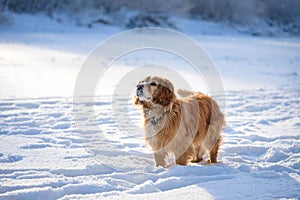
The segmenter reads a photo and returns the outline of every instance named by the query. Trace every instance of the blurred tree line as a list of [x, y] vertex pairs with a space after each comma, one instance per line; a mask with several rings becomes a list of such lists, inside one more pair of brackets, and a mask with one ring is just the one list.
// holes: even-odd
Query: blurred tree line
[[[121, 22], [124, 17], [120, 16], [129, 11], [135, 11], [142, 15], [142, 20], [147, 20], [151, 22], [151, 20], [159, 25], [162, 16], [175, 15], [183, 15], [190, 18], [199, 19], [197, 18], [216, 21], [225, 21], [234, 24], [245, 24], [250, 23], [256, 19], [264, 20], [271, 26], [279, 26], [283, 25], [287, 28], [289, 32], [300, 32], [300, 0], [183, 0], [167, 0], [163, 1], [159, 0], [0, 0], [0, 21], [4, 12], [27, 13], [36, 13], [43, 12], [50, 16], [56, 13], [64, 13], [70, 16], [80, 13], [82, 10], [89, 11], [94, 14], [98, 13], [112, 17]], [[143, 26], [143, 24], [139, 24], [138, 26]], [[119, 17], [114, 17], [118, 15]]]

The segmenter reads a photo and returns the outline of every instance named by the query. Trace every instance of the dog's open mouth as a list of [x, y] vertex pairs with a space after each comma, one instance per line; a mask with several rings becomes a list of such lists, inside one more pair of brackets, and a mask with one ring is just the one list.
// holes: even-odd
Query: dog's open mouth
[[151, 97], [147, 97], [143, 95], [137, 95], [140, 101], [151, 101]]
[[142, 84], [138, 85], [136, 90], [136, 94], [140, 101], [151, 101], [151, 97], [150, 97], [146, 95], [145, 94], [143, 90], [144, 90], [144, 85], [140, 85]]
[[142, 90], [138, 90], [137, 89], [136, 94], [140, 101], [151, 101], [151, 97], [149, 97], [145, 96], [145, 95]]

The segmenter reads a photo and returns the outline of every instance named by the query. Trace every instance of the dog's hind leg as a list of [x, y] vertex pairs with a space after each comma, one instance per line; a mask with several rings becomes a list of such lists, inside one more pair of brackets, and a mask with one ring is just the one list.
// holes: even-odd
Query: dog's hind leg
[[219, 138], [218, 139], [216, 143], [210, 151], [209, 153], [210, 155], [210, 162], [213, 163], [217, 163], [217, 159], [218, 155], [219, 147], [220, 146], [222, 141], [221, 137]]

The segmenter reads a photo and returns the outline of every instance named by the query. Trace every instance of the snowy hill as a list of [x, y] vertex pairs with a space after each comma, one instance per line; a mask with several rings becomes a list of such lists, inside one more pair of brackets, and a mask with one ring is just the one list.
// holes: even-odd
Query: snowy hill
[[[10, 25], [4, 24], [0, 25], [0, 157], [0, 199], [169, 199], [300, 199], [300, 92], [299, 88], [300, 60], [300, 39], [288, 37], [255, 37], [245, 34], [219, 23], [178, 19], [178, 29], [191, 37], [202, 45], [215, 63], [224, 84], [226, 99], [225, 109], [227, 124], [223, 134], [224, 140], [220, 156], [220, 163], [208, 166], [204, 161], [190, 166], [174, 166], [168, 169], [154, 167], [151, 152], [142, 138], [122, 132], [111, 112], [111, 97], [107, 94], [96, 96], [93, 102], [85, 102], [84, 108], [95, 112], [96, 119], [88, 124], [90, 131], [79, 133], [74, 118], [73, 90], [77, 75], [83, 62], [93, 48], [112, 35], [123, 31], [121, 27], [98, 24], [91, 29], [58, 22], [41, 15], [14, 15], [14, 23]], [[162, 56], [167, 60], [175, 63], [172, 56], [161, 54], [151, 54], [142, 59], [135, 54], [117, 62], [108, 73], [113, 73], [108, 79], [116, 80], [134, 64], [142, 64], [148, 59], [154, 62], [160, 60]], [[120, 97], [114, 103], [118, 104], [118, 108], [130, 109], [129, 116], [133, 124], [140, 125], [140, 112], [135, 108], [130, 107], [132, 99]], [[87, 146], [91, 141], [99, 147], [96, 153], [104, 157], [120, 159], [120, 161], [108, 163], [96, 156]], [[182, 67], [179, 71], [193, 83], [195, 78]], [[105, 140], [98, 135], [97, 128], [98, 124], [103, 127], [106, 136]], [[121, 160], [127, 156], [133, 156], [131, 161], [125, 163]], [[116, 85], [108, 81], [109, 93]], [[195, 89], [202, 90], [207, 89], [199, 84]], [[107, 149], [107, 144], [112, 145], [114, 149]], [[89, 121], [82, 115], [82, 121]]]

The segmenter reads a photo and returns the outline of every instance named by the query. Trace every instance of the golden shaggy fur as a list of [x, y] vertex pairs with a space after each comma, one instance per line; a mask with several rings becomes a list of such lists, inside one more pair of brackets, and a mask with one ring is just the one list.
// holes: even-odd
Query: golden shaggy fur
[[140, 105], [143, 112], [145, 133], [145, 140], [152, 148], [156, 165], [165, 167], [167, 166], [166, 159], [170, 152], [175, 154], [176, 164], [182, 165], [186, 165], [192, 162], [198, 162], [202, 160], [204, 155], [208, 150], [210, 158], [209, 162], [216, 163], [217, 159], [219, 147], [221, 143], [221, 132], [225, 122], [224, 116], [216, 102], [210, 97], [199, 92], [194, 93], [183, 90], [178, 91], [179, 94], [186, 97], [178, 99], [174, 93], [174, 88], [172, 83], [166, 79], [158, 77], [150, 77], [150, 76], [139, 82], [134, 102], [135, 105]]

